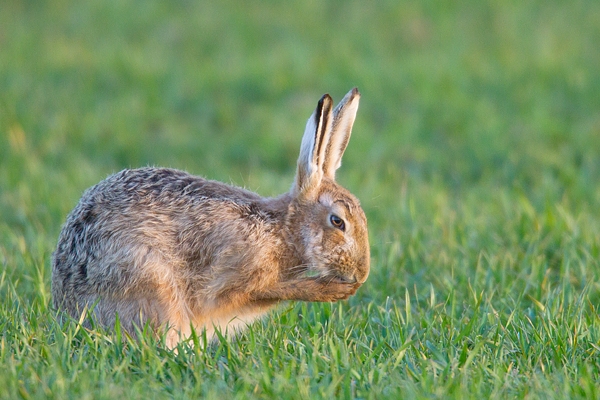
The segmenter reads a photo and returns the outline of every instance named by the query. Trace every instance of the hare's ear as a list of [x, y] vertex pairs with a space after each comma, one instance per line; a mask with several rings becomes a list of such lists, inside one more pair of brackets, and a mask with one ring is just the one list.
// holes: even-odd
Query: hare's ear
[[360, 95], [356, 87], [349, 92], [345, 96], [336, 107], [333, 112], [333, 116], [331, 136], [327, 145], [325, 155], [325, 162], [323, 166], [323, 171], [326, 176], [331, 179], [335, 179], [335, 172], [341, 165], [342, 156], [348, 144], [355, 119], [359, 103]]
[[311, 197], [316, 195], [316, 190], [320, 185], [323, 175], [323, 169], [325, 158], [325, 153], [331, 130], [332, 122], [332, 113], [333, 103], [331, 97], [326, 93], [319, 101], [316, 109], [312, 115], [308, 120], [302, 140], [300, 152], [297, 164], [297, 173], [293, 189], [294, 195]]

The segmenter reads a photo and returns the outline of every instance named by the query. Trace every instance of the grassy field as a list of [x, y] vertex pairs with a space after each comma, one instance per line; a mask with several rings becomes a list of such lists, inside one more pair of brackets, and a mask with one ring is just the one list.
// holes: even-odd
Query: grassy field
[[[0, 398], [307, 398], [600, 398], [600, 45], [600, 1], [383, 1], [369, 4], [356, 1], [303, 2], [107, 0], [37, 2], [10, 0], [0, 2]], [[289, 189], [305, 122], [322, 94], [329, 91], [336, 101], [355, 85], [363, 94], [354, 133], [338, 179], [361, 199], [369, 221], [372, 256], [372, 275], [354, 298], [338, 304], [286, 304], [233, 341], [227, 340], [205, 350], [200, 336], [195, 349], [183, 348], [176, 354], [162, 349], [151, 337], [122, 342], [116, 333], [83, 329], [75, 322], [58, 323], [50, 305], [50, 259], [62, 223], [85, 189], [121, 168], [151, 165], [174, 167], [246, 187], [267, 196]]]

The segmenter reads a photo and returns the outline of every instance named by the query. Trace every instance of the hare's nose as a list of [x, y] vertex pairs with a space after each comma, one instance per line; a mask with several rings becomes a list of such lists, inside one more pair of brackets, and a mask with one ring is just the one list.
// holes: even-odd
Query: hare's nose
[[358, 278], [357, 279], [355, 274], [355, 280], [360, 283], [362, 284], [363, 283], [366, 281], [369, 274], [369, 268], [367, 267], [368, 268], [357, 271]]

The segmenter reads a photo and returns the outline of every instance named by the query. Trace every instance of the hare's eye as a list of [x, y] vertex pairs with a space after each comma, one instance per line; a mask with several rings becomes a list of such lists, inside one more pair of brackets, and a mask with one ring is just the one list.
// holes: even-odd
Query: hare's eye
[[334, 214], [331, 214], [330, 219], [331, 224], [336, 228], [340, 229], [341, 231], [345, 231], [345, 224], [343, 220], [341, 218]]

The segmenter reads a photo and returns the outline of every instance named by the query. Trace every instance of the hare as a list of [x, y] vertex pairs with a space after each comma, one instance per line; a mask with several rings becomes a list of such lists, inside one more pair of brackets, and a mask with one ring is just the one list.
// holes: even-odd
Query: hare
[[332, 302], [348, 298], [366, 281], [370, 267], [370, 255], [366, 217], [356, 197], [335, 182], [335, 173], [348, 143], [361, 95], [356, 88], [348, 93], [334, 110], [331, 96], [323, 95], [309, 120], [302, 139], [295, 180], [289, 192], [274, 198], [265, 198], [246, 190], [172, 169], [149, 167], [118, 172], [87, 190], [63, 226], [52, 261], [52, 290], [54, 306], [76, 318], [90, 309], [97, 322], [109, 328], [114, 326], [117, 314], [123, 329], [132, 335], [137, 327], [147, 324], [153, 329], [167, 328], [167, 346], [172, 347], [190, 335], [192, 328], [213, 338], [216, 330], [232, 332], [239, 330], [281, 301], [291, 300], [321, 302]]

